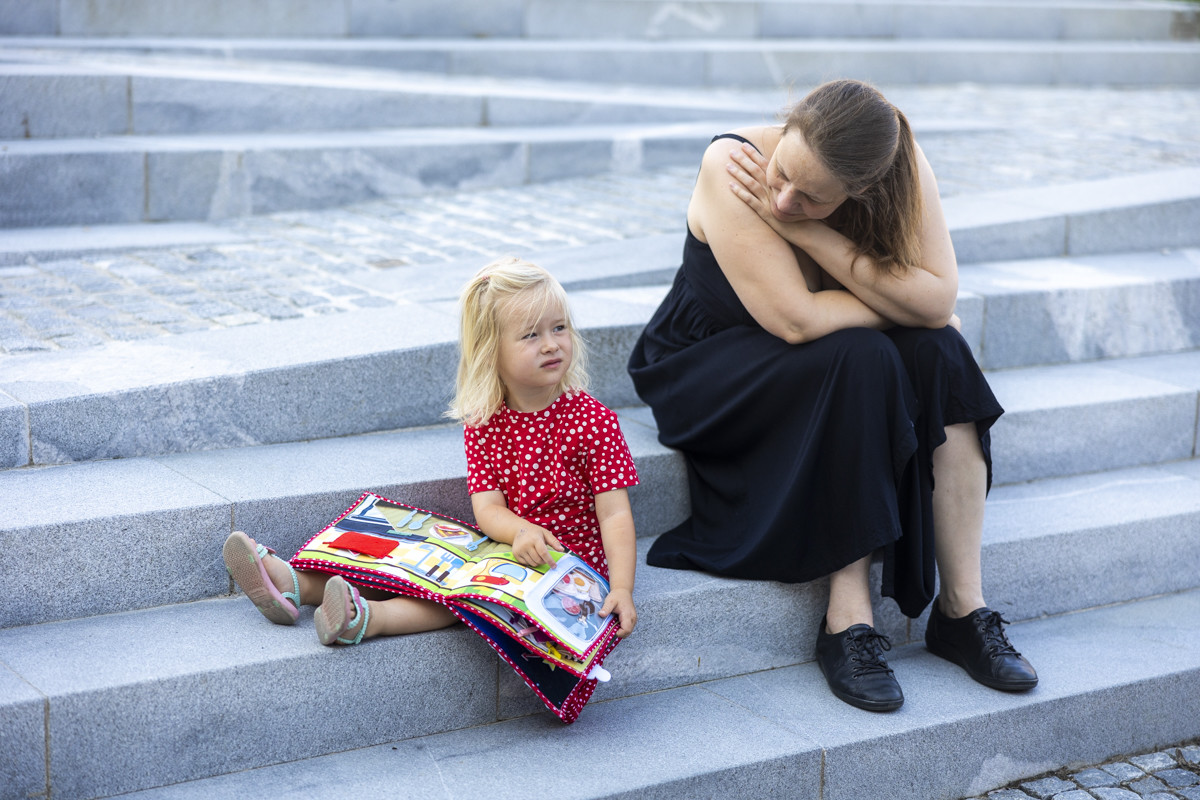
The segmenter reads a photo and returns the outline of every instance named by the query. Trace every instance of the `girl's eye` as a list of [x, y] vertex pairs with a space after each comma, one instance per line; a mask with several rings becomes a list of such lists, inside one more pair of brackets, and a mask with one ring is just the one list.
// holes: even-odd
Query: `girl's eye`
[[555, 333], [556, 332], [563, 332], [567, 330], [567, 326], [565, 324], [563, 325], [559, 325], [554, 328]]

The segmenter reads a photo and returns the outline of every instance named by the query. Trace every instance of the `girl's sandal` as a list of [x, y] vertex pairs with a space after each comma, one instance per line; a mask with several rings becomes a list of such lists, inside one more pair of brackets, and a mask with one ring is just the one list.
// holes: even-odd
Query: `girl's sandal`
[[[318, 637], [321, 643], [328, 646], [337, 643], [345, 645], [352, 645], [360, 643], [364, 637], [370, 614], [369, 606], [356, 587], [339, 576], [333, 576], [325, 585], [323, 600], [313, 616]], [[357, 634], [350, 633], [357, 625]]]
[[288, 562], [284, 561], [290, 572], [293, 584], [293, 592], [280, 592], [271, 579], [262, 560], [272, 554], [276, 551], [256, 543], [242, 531], [235, 531], [227, 538], [222, 551], [223, 559], [227, 570], [235, 582], [266, 618], [277, 625], [294, 625], [299, 615], [300, 588], [297, 574]]

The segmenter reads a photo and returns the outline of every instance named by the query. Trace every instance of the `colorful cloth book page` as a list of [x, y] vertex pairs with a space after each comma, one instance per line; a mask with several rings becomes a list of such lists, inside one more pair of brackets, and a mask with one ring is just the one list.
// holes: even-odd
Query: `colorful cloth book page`
[[490, 539], [468, 523], [365, 493], [341, 516], [309, 540], [291, 560], [294, 567], [338, 574], [361, 584], [442, 603], [488, 641], [560, 718], [572, 722], [596, 684], [586, 676], [601, 663], [616, 642], [617, 620], [598, 616], [609, 587], [606, 580], [586, 562], [571, 553], [552, 553], [556, 564], [530, 568], [514, 560], [510, 546]]

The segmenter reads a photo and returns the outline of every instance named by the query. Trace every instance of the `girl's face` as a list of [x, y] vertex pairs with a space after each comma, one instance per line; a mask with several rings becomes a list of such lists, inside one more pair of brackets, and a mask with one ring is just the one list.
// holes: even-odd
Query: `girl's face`
[[776, 219], [785, 222], [825, 219], [836, 210], [841, 203], [847, 199], [847, 195], [840, 184], [821, 163], [809, 147], [798, 130], [792, 130], [781, 138], [768, 164], [766, 178], [771, 212]]
[[570, 368], [573, 353], [571, 336], [565, 311], [558, 303], [551, 303], [537, 319], [531, 321], [520, 309], [507, 309], [501, 313], [501, 334], [498, 358], [498, 367], [509, 407], [519, 411], [538, 411], [557, 398], [554, 392]]

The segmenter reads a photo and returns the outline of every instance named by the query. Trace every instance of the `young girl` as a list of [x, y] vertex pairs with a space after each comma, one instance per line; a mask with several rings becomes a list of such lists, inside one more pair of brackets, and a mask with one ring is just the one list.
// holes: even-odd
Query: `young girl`
[[[564, 289], [549, 273], [528, 262], [506, 258], [483, 267], [463, 290], [457, 392], [448, 415], [464, 423], [469, 490], [477, 526], [493, 540], [512, 544], [515, 558], [529, 567], [553, 563], [548, 550], [570, 550], [610, 579], [610, 590], [599, 612], [602, 617], [617, 614], [621, 639], [634, 630], [637, 618], [632, 596], [635, 566], [635, 531], [626, 489], [638, 482], [635, 468], [614, 413], [586, 394], [585, 356], [582, 341], [572, 323]], [[356, 644], [367, 638], [432, 630], [451, 625], [457, 618], [438, 603], [357, 586], [338, 576], [296, 569], [239, 530], [230, 535], [223, 548], [224, 562], [235, 581], [269, 621], [290, 626], [298, 617], [298, 606], [320, 603], [313, 619], [322, 644]]]

